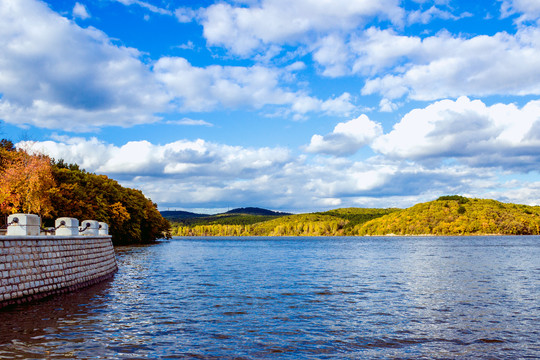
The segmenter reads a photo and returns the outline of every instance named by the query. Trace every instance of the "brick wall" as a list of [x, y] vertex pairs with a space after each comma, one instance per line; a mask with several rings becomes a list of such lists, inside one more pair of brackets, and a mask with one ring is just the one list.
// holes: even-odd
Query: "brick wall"
[[110, 236], [78, 236], [70, 238], [63, 236], [29, 236], [25, 237], [7, 236], [0, 236], [0, 308], [12, 304], [16, 304], [41, 298], [54, 294], [71, 291], [100, 282], [112, 276], [117, 269], [115, 255]]

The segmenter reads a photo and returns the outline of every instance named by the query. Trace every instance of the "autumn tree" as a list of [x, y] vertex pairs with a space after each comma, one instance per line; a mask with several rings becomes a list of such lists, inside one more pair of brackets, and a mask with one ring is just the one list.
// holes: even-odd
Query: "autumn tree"
[[53, 209], [51, 201], [51, 195], [55, 190], [55, 183], [49, 158], [42, 155], [31, 155], [23, 151], [15, 150], [4, 142], [4, 146], [0, 147], [1, 164], [0, 173], [0, 210], [3, 214], [20, 212], [27, 213], [34, 213], [43, 216], [49, 215]]

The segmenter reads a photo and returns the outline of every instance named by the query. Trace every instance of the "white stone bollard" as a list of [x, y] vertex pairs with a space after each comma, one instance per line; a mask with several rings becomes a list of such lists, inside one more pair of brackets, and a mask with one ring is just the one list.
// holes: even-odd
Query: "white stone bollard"
[[33, 214], [13, 214], [8, 216], [8, 227], [6, 235], [23, 236], [36, 236], [40, 235], [41, 218], [37, 215]]
[[103, 222], [99, 222], [99, 235], [107, 235], [109, 234], [108, 230], [109, 230], [108, 224]]
[[82, 235], [91, 236], [95, 236], [99, 235], [99, 222], [95, 220], [84, 220], [81, 225], [80, 230], [80, 234]]
[[56, 232], [55, 230], [55, 235], [66, 236], [75, 236], [79, 235], [79, 223], [78, 219], [74, 218], [64, 217], [56, 219], [55, 224]]

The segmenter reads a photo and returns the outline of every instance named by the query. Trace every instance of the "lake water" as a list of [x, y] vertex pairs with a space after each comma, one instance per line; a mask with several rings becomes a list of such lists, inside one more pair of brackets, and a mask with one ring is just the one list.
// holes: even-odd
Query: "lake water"
[[421, 237], [323, 238], [180, 238], [150, 246], [117, 248], [119, 271], [112, 280], [73, 294], [68, 294], [0, 311], [0, 358], [7, 359], [271, 359], [540, 359], [540, 237]]

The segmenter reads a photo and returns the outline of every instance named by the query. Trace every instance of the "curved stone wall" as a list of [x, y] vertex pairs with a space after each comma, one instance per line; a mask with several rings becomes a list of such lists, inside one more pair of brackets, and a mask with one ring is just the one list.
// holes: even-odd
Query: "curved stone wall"
[[71, 237], [61, 236], [0, 236], [0, 308], [9, 305], [39, 299], [53, 294], [71, 291], [100, 282], [112, 276], [117, 269], [114, 250], [110, 236], [75, 236]]

